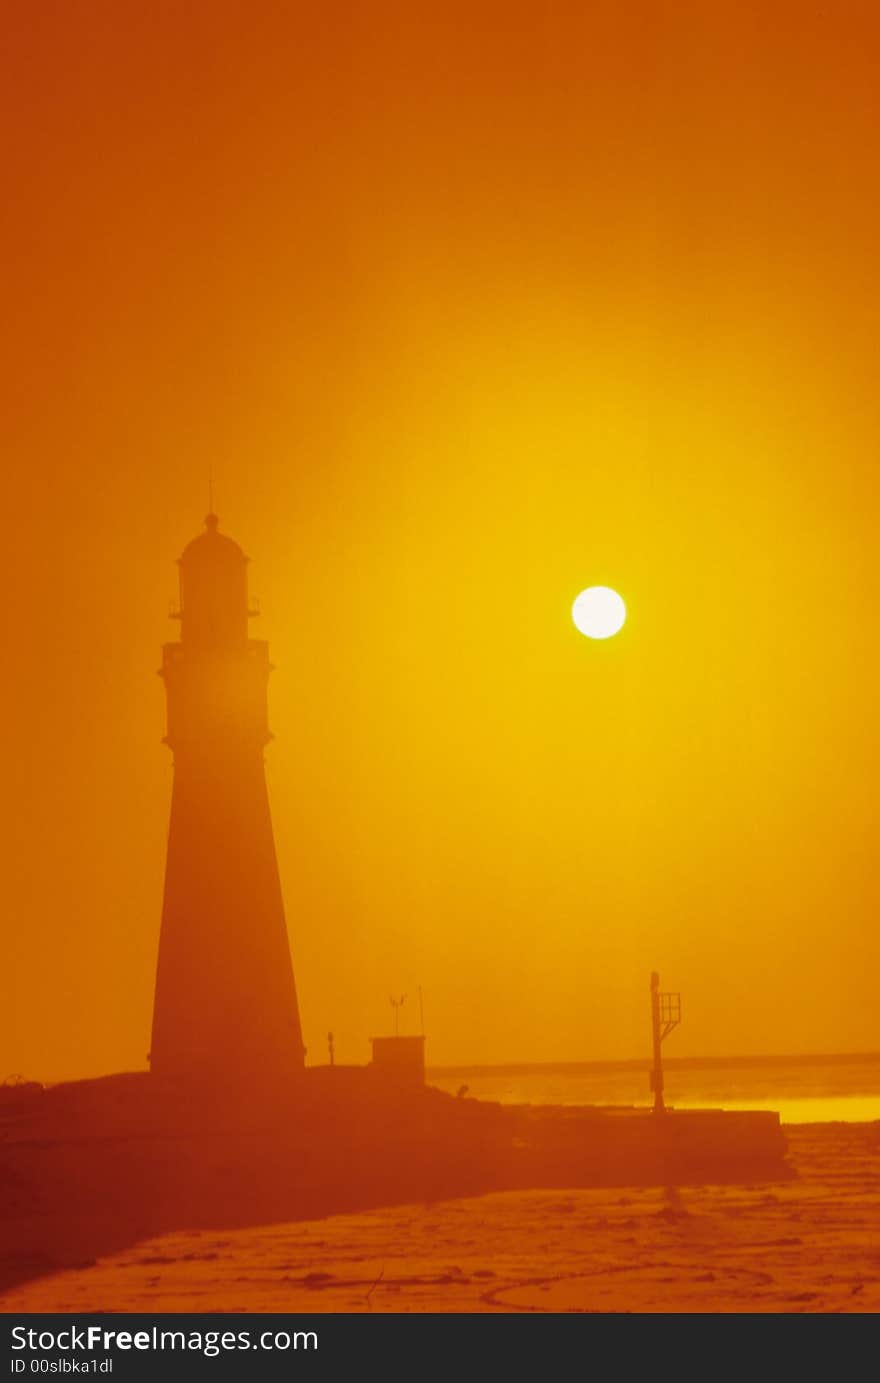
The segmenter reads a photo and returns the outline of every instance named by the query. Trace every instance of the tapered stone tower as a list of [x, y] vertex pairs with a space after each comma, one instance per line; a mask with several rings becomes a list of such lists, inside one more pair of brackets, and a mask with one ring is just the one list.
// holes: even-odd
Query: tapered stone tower
[[162, 669], [167, 701], [167, 742], [174, 755], [174, 776], [150, 1057], [152, 1072], [159, 1077], [194, 1078], [204, 1083], [273, 1084], [295, 1075], [303, 1066], [304, 1051], [264, 772], [263, 751], [270, 737], [267, 718], [268, 644], [248, 637], [247, 559], [238, 544], [218, 531], [217, 516], [209, 514], [205, 532], [188, 544], [179, 561], [181, 639], [164, 645]]

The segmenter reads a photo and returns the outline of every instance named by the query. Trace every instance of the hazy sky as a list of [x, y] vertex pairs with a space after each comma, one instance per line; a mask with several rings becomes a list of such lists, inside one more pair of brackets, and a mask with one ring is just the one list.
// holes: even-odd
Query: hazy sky
[[[880, 15], [874, 3], [595, 3], [499, 4], [20, 3], [7, 7], [0, 100], [4, 179], [2, 384], [7, 606], [3, 981], [0, 1068], [46, 1077], [143, 1066], [148, 1043], [171, 779], [159, 664], [180, 549], [202, 526], [211, 462], [221, 526], [245, 546], [274, 664], [267, 772], [309, 1059], [321, 1059], [332, 1027], [340, 1060], [366, 1060], [368, 1036], [391, 1027], [390, 993], [408, 993], [402, 1028], [411, 1030], [423, 986], [430, 1060], [592, 1059], [647, 1051], [649, 970], [683, 993], [685, 1020], [669, 1054], [878, 1048], [877, 726], [878, 178]], [[631, 618], [618, 639], [590, 645], [569, 622], [573, 595], [597, 581], [623, 593]]]

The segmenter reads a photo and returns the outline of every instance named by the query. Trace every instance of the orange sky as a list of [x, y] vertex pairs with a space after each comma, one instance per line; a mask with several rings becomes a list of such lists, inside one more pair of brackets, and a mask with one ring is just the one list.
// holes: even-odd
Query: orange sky
[[[143, 1066], [147, 1051], [171, 780], [158, 668], [180, 548], [201, 527], [211, 461], [221, 525], [246, 547], [274, 664], [267, 768], [306, 1042], [316, 1060], [332, 1026], [340, 1060], [365, 1060], [367, 1036], [390, 1026], [389, 993], [424, 993], [432, 1061], [634, 1057], [647, 1049], [649, 969], [684, 993], [685, 1021], [669, 1054], [878, 1048], [876, 624], [878, 222], [878, 14], [874, 3], [641, 3], [292, 5], [263, 3], [15, 4], [8, 8], [0, 95], [4, 177], [2, 372], [7, 603], [5, 901], [0, 1067], [46, 1078]], [[590, 645], [568, 619], [572, 596], [597, 581], [621, 590], [631, 618], [618, 640]]]

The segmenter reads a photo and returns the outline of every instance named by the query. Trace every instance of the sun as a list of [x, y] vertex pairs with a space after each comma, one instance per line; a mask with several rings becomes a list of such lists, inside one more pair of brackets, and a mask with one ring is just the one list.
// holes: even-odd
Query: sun
[[572, 607], [572, 616], [574, 624], [581, 633], [592, 639], [606, 639], [618, 633], [626, 619], [626, 606], [621, 596], [611, 588], [603, 586], [592, 586], [581, 591], [574, 601]]

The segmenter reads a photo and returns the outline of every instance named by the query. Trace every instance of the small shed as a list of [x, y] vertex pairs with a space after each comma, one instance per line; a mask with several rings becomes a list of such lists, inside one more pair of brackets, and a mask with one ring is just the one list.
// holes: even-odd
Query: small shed
[[423, 1086], [425, 1082], [424, 1035], [372, 1037], [372, 1067], [377, 1075], [399, 1086], [414, 1087]]

